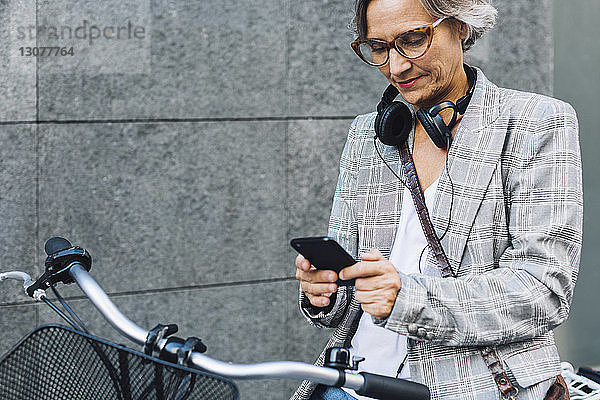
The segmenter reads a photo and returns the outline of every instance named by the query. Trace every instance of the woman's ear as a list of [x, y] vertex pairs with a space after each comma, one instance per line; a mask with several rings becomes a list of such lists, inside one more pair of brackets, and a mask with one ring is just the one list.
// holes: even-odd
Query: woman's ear
[[467, 38], [468, 34], [468, 28], [466, 23], [459, 21], [458, 22], [458, 31], [460, 39], [463, 41]]

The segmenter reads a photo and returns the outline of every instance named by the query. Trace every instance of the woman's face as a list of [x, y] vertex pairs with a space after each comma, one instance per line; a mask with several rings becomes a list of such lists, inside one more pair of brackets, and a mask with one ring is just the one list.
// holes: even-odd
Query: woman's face
[[[455, 101], [465, 93], [467, 82], [463, 67], [463, 56], [461, 42], [466, 36], [464, 30], [451, 20], [445, 20], [435, 28], [431, 45], [428, 51], [422, 56], [416, 59], [406, 59], [395, 50], [390, 50], [388, 63], [378, 68], [399, 91], [403, 98], [417, 108], [433, 105], [445, 100]], [[432, 24], [434, 20], [417, 0], [372, 0], [367, 7], [367, 39], [380, 39], [390, 42], [404, 32], [419, 27]]]

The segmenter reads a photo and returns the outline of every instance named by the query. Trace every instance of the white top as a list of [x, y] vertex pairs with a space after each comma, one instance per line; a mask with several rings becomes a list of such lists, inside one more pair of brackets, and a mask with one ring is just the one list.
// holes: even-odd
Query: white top
[[[397, 371], [407, 352], [407, 338], [390, 330], [374, 325], [371, 314], [363, 313], [356, 333], [351, 341], [351, 352], [353, 356], [366, 357], [359, 365], [359, 370], [381, 375], [396, 377]], [[403, 194], [403, 205], [393, 247], [391, 252], [390, 261], [397, 270], [406, 274], [423, 273], [419, 269], [419, 259], [423, 251], [421, 266], [424, 266], [428, 251], [423, 249], [428, 245], [419, 221], [410, 191], [405, 186]], [[431, 211], [436, 188], [438, 184], [438, 179], [425, 190], [425, 203]], [[406, 379], [410, 378], [408, 365], [406, 363], [399, 377]], [[343, 388], [350, 394], [360, 400], [369, 398], [358, 395], [352, 390]]]

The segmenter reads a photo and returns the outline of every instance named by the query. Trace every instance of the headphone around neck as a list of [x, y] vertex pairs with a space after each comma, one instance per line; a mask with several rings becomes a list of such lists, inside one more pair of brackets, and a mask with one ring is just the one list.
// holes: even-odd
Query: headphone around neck
[[[456, 102], [445, 101], [431, 107], [419, 109], [416, 114], [423, 127], [435, 145], [439, 148], [447, 150], [452, 136], [451, 131], [456, 123], [458, 114], [464, 114], [474, 91], [477, 73], [474, 68], [464, 64], [464, 68], [467, 75], [469, 86], [467, 93]], [[383, 143], [390, 146], [397, 146], [406, 141], [415, 124], [413, 113], [405, 103], [398, 101], [393, 101], [399, 93], [395, 87], [390, 84], [383, 93], [382, 99], [377, 106], [377, 116], [375, 120], [375, 127], [376, 137]], [[453, 110], [453, 116], [448, 126], [444, 121], [439, 112], [449, 108]]]

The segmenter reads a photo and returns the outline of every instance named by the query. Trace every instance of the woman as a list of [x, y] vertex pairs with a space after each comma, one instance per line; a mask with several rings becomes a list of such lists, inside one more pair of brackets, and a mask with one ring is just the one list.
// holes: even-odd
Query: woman
[[[455, 277], [441, 277], [435, 257], [421, 254], [427, 245], [410, 193], [394, 173], [404, 180], [397, 148], [373, 141], [376, 113], [359, 116], [352, 123], [340, 163], [340, 173], [330, 220], [329, 234], [360, 262], [340, 272], [340, 279], [356, 279], [355, 287], [337, 287], [335, 271], [316, 271], [301, 255], [296, 260], [302, 313], [316, 326], [336, 328], [327, 346], [350, 346], [355, 355], [366, 357], [360, 370], [407, 378], [428, 385], [434, 399], [502, 399], [500, 383], [487, 365], [500, 366], [512, 388], [505, 397], [515, 396], [520, 399], [562, 398], [547, 396], [560, 374], [559, 359], [552, 332], [568, 315], [579, 264], [582, 235], [582, 183], [577, 121], [574, 110], [566, 103], [540, 95], [496, 87], [478, 69], [470, 82], [463, 64], [463, 53], [494, 23], [496, 11], [487, 0], [357, 0], [355, 20], [359, 37], [353, 47], [362, 60], [376, 66], [414, 111], [429, 108], [444, 101], [458, 101], [470, 96], [466, 110], [452, 127], [449, 112], [441, 113], [451, 128], [452, 143], [448, 151], [436, 146], [418, 119], [408, 140], [418, 177], [432, 221]], [[303, 382], [294, 399], [352, 399], [360, 396], [334, 388], [327, 389]], [[484, 355], [492, 353], [500, 363], [494, 364]], [[323, 353], [316, 362], [323, 363]]]

